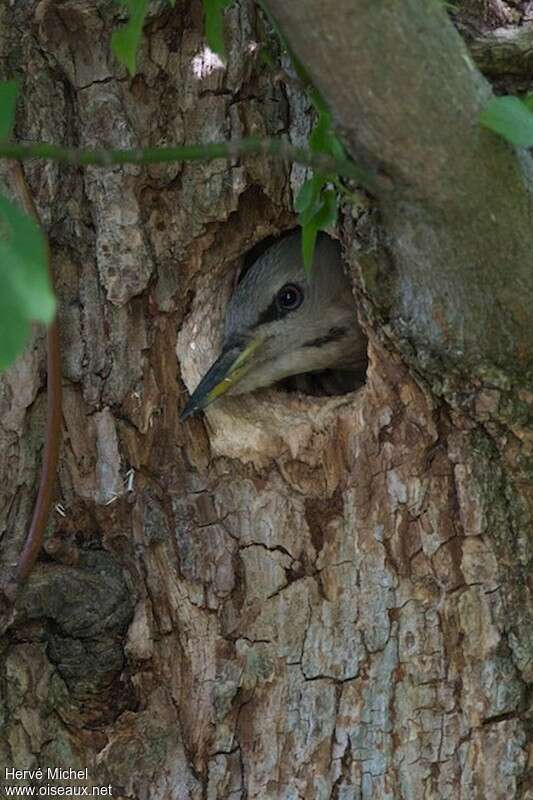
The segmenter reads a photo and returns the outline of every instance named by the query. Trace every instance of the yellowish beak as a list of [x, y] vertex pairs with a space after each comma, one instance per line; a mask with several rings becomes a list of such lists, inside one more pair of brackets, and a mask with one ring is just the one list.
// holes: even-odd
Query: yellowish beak
[[184, 420], [200, 411], [234, 387], [251, 368], [254, 364], [252, 357], [263, 341], [258, 337], [249, 341], [243, 346], [235, 346], [224, 351], [202, 379], [187, 403], [181, 414], [179, 419]]

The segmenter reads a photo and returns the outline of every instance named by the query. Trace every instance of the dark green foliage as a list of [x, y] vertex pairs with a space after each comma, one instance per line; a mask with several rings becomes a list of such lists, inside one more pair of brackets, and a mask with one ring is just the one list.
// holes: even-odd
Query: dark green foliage
[[335, 224], [337, 217], [339, 200], [337, 191], [326, 188], [332, 176], [316, 173], [303, 184], [295, 200], [295, 209], [299, 214], [299, 222], [302, 228], [302, 242], [304, 266], [309, 271], [312, 265], [314, 249], [317, 233]]
[[[302, 229], [302, 252], [305, 269], [310, 271], [312, 264], [317, 233], [336, 224], [341, 194], [345, 192], [345, 188], [338, 175], [333, 173], [327, 174], [317, 172], [302, 185], [293, 205], [299, 215], [298, 219]], [[308, 143], [311, 154], [324, 154], [340, 160], [348, 161], [344, 148], [333, 130], [331, 114], [325, 102], [318, 91], [313, 85], [305, 68], [290, 48], [280, 28], [263, 4], [259, 3], [276, 35], [283, 50], [288, 53], [297, 76], [307, 90], [309, 98], [317, 114], [317, 119]]]
[[[317, 233], [336, 224], [341, 193], [345, 190], [338, 175], [317, 172], [303, 184], [295, 201], [295, 209], [299, 214], [299, 222], [302, 228], [302, 241], [304, 265], [307, 270], [311, 268]], [[313, 88], [309, 90], [310, 99], [317, 113], [317, 120], [309, 139], [309, 148], [313, 154], [323, 153], [339, 159], [346, 159], [344, 148], [334, 132], [330, 112], [317, 90]]]
[[[0, 369], [7, 367], [21, 351], [27, 338], [31, 320], [50, 322], [55, 312], [55, 302], [48, 279], [46, 256], [46, 245], [43, 235], [35, 222], [24, 214], [4, 196], [0, 193]], [[0, 139], [8, 139], [13, 127], [18, 89], [17, 81], [0, 82]]]
[[112, 50], [118, 61], [127, 67], [129, 73], [133, 76], [136, 71], [136, 57], [139, 44], [146, 15], [148, 11], [149, 4], [149, 0], [120, 0], [121, 3], [126, 6], [129, 12], [129, 18], [127, 23], [121, 28], [113, 33], [111, 43]]
[[51, 288], [47, 270], [46, 245], [44, 237], [37, 224], [6, 198], [0, 195], [0, 369], [7, 367], [21, 351], [27, 338], [31, 321], [51, 322], [55, 312], [55, 299]]
[[207, 43], [210, 49], [225, 60], [226, 56], [224, 32], [223, 27], [223, 12], [225, 8], [231, 4], [234, 0], [202, 0], [204, 12], [204, 26]]
[[525, 101], [513, 96], [500, 96], [492, 99], [479, 117], [480, 123], [501, 136], [516, 146], [523, 147], [533, 147], [533, 121], [532, 100], [529, 96]]

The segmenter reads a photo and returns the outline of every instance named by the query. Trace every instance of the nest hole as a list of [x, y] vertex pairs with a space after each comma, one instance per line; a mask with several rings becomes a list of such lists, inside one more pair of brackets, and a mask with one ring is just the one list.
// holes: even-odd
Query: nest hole
[[[200, 273], [190, 310], [178, 335], [176, 350], [181, 367], [181, 375], [191, 395], [221, 352], [223, 323], [230, 299], [238, 284], [260, 256], [277, 241], [292, 233], [294, 229], [275, 236], [267, 236], [249, 249], [241, 253], [228, 270], [222, 263], [217, 271], [204, 271]], [[366, 382], [366, 362], [359, 370], [325, 369], [319, 371], [296, 374], [278, 382], [267, 388], [277, 390], [280, 405], [284, 402], [293, 409], [298, 408], [301, 400], [328, 399], [351, 394], [364, 386]], [[240, 407], [240, 397], [234, 397], [235, 409], [238, 416], [246, 413], [246, 403]], [[249, 397], [264, 397], [263, 390], [259, 389]], [[357, 305], [353, 299], [353, 315], [357, 318]]]
[[359, 372], [331, 369], [294, 375], [279, 382], [274, 386], [283, 392], [290, 393], [296, 392], [313, 397], [330, 397], [349, 394], [364, 386], [366, 382], [366, 367]]

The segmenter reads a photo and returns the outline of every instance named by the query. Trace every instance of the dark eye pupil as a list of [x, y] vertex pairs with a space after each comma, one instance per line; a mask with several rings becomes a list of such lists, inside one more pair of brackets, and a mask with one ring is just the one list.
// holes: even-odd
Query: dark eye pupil
[[283, 286], [278, 293], [278, 302], [281, 307], [286, 310], [295, 310], [301, 303], [303, 298], [302, 293], [299, 287], [288, 283], [287, 285]]

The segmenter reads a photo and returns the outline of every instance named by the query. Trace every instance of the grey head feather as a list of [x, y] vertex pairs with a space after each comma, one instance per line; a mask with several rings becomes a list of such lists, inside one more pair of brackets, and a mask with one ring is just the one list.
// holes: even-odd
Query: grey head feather
[[[266, 386], [292, 375], [331, 368], [362, 371], [366, 363], [367, 341], [356, 319], [354, 300], [349, 282], [343, 270], [340, 244], [329, 236], [318, 234], [311, 277], [306, 276], [301, 253], [301, 234], [299, 231], [278, 241], [260, 256], [238, 285], [229, 305], [224, 325], [223, 350], [260, 336], [263, 344], [252, 369], [230, 390], [229, 394], [241, 394], [262, 386]], [[276, 315], [276, 296], [284, 284], [296, 284], [303, 290], [304, 298], [299, 308], [284, 314]]]
[[302, 306], [302, 310], [308, 311], [327, 290], [332, 293], [350, 291], [349, 284], [343, 272], [339, 242], [324, 234], [318, 234], [315, 250], [313, 266], [310, 280], [305, 272], [301, 251], [301, 235], [299, 231], [281, 239], [265, 251], [249, 269], [232, 296], [226, 315], [224, 329], [224, 342], [253, 329], [262, 315], [274, 300], [278, 291], [287, 283], [297, 283], [305, 290], [305, 300]]

